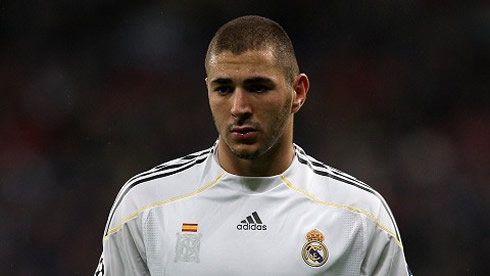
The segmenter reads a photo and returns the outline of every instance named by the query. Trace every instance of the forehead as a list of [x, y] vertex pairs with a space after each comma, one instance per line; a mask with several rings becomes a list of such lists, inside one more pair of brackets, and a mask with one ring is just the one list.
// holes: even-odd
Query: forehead
[[273, 50], [269, 49], [265, 49], [261, 50], [250, 50], [239, 54], [235, 54], [230, 51], [225, 51], [218, 54], [214, 54], [210, 57], [208, 67], [208, 78], [213, 78], [214, 76], [225, 77], [230, 77], [241, 74], [254, 75], [269, 75], [282, 74], [275, 57]]

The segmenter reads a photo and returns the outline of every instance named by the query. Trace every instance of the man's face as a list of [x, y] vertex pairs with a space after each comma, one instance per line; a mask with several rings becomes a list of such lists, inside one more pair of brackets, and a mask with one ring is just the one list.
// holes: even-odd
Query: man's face
[[222, 143], [226, 144], [227, 148], [234, 156], [244, 159], [257, 159], [291, 139], [293, 139], [284, 133], [292, 133], [292, 100], [294, 92], [291, 84], [286, 81], [284, 73], [275, 61], [276, 60], [271, 49], [247, 51], [239, 55], [226, 51], [211, 57], [208, 66], [208, 75], [206, 80], [211, 111]]

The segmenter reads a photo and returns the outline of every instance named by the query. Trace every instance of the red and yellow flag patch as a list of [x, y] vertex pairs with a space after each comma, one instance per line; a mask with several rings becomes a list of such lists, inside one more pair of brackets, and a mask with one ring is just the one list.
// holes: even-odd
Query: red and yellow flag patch
[[196, 223], [183, 223], [182, 226], [182, 232], [197, 232], [198, 226], [198, 224]]

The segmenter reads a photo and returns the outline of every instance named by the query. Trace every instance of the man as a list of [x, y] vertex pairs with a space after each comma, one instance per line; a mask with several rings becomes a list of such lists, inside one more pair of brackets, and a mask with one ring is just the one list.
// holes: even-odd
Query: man
[[299, 72], [291, 41], [281, 26], [272, 20], [257, 16], [244, 16], [228, 22], [219, 29], [210, 43], [205, 62], [207, 76], [206, 81], [210, 108], [219, 134], [217, 142], [210, 148], [163, 164], [130, 179], [121, 189], [110, 212], [103, 239], [103, 252], [95, 275], [408, 275], [400, 235], [388, 206], [381, 196], [369, 186], [308, 156], [298, 145], [293, 144], [293, 117], [305, 101], [310, 83], [306, 75]]

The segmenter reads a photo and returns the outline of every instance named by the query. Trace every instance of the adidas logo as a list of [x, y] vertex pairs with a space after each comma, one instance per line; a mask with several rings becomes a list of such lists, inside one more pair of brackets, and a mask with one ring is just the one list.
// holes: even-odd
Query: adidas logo
[[255, 210], [250, 216], [248, 216], [237, 225], [237, 229], [240, 230], [267, 230], [267, 225], [263, 224], [263, 223], [258, 214]]

